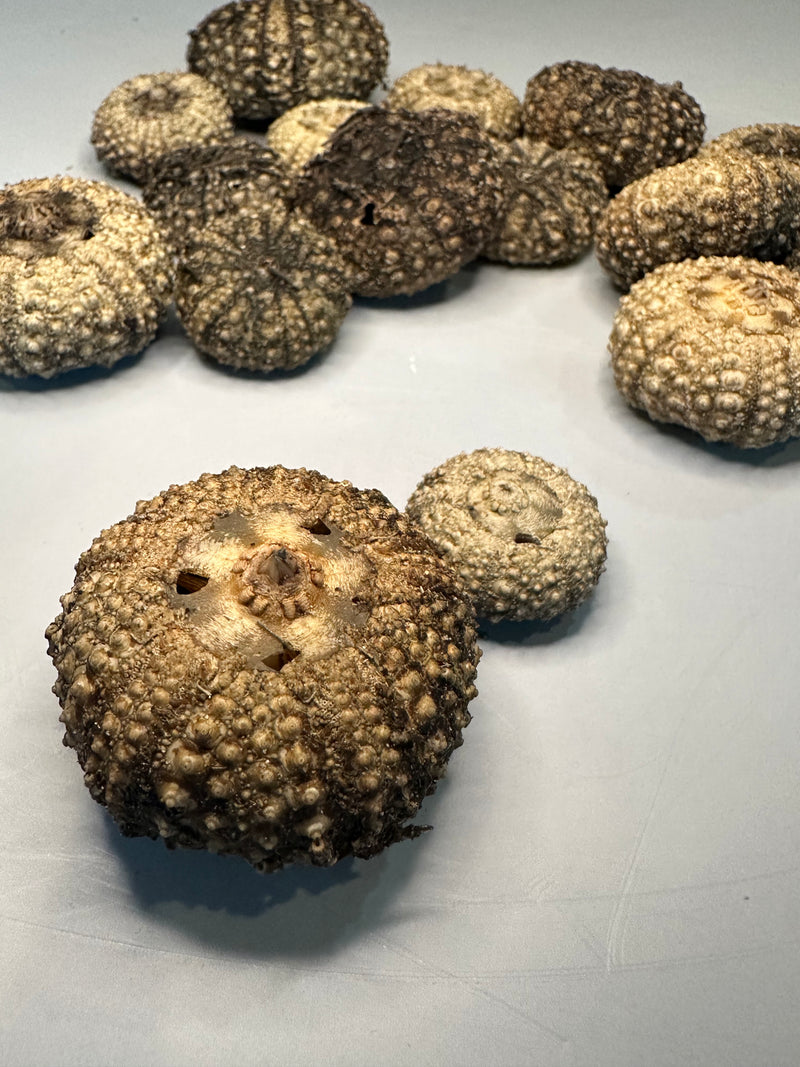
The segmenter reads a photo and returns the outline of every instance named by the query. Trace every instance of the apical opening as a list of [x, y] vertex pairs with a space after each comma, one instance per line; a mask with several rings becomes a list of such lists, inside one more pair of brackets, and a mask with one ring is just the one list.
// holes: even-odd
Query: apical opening
[[205, 587], [209, 581], [210, 578], [186, 571], [179, 572], [176, 582], [176, 592], [182, 595], [186, 595], [194, 593]]
[[330, 529], [323, 520], [318, 518], [304, 527], [307, 531], [317, 536], [323, 536], [330, 535], [331, 531]]
[[263, 658], [263, 662], [266, 667], [275, 671], [279, 671], [287, 664], [297, 657], [301, 653], [285, 646], [280, 652], [274, 653]]
[[534, 535], [520, 532], [515, 535], [514, 540], [516, 544], [532, 544], [541, 545], [541, 540]]
[[371, 202], [366, 205], [363, 216], [360, 221], [362, 225], [374, 225], [375, 223], [374, 216], [375, 204]]

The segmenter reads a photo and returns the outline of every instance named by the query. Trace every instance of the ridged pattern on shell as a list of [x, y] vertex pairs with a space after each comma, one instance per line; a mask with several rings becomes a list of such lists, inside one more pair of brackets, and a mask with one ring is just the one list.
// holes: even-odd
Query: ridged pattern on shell
[[523, 102], [523, 129], [531, 139], [545, 141], [557, 148], [581, 148], [599, 162], [609, 187], [621, 187], [659, 167], [677, 163], [694, 154], [702, 142], [705, 126], [704, 116], [697, 102], [683, 90], [681, 83], [663, 84], [636, 72], [576, 61], [568, 61], [546, 67], [528, 81]]
[[186, 248], [177, 266], [176, 305], [182, 324], [197, 347], [211, 357], [230, 366], [261, 371], [296, 368], [332, 342], [351, 304], [344, 267], [332, 242], [315, 231], [305, 220], [291, 215], [285, 205], [274, 202], [254, 224], [211, 228], [197, 232], [191, 246]]
[[27, 180], [0, 190], [0, 373], [16, 376], [38, 375], [46, 378], [73, 369], [97, 365], [110, 366], [127, 355], [138, 353], [152, 340], [172, 298], [173, 279], [169, 251], [153, 217], [137, 200], [102, 182], [66, 177]]
[[328, 97], [366, 98], [384, 76], [388, 60], [388, 46], [382, 26], [372, 10], [358, 0], [238, 0], [212, 11], [191, 34], [187, 57], [190, 69], [218, 85], [226, 94], [237, 117], [256, 120], [272, 118], [306, 100]]
[[334, 238], [352, 276], [352, 292], [364, 296], [381, 297], [417, 292], [451, 275], [479, 254], [495, 227], [500, 198], [500, 173], [491, 142], [472, 117], [444, 111], [413, 112], [366, 108], [351, 116], [332, 136], [324, 153], [310, 162], [297, 181], [296, 198], [299, 207], [318, 229]]
[[103, 532], [78, 561], [74, 588], [62, 598], [63, 610], [47, 630], [67, 744], [75, 749], [92, 795], [129, 835], [160, 836], [170, 845], [238, 855], [265, 872], [294, 861], [328, 865], [349, 854], [365, 857], [419, 831], [407, 825], [442, 774], [467, 722], [478, 656], [473, 610], [454, 575], [423, 536], [376, 491], [362, 491], [310, 471], [273, 467], [246, 471], [236, 468], [167, 490], [136, 508], [135, 515]]
[[98, 158], [115, 170], [140, 182], [147, 180], [150, 170], [160, 157], [179, 148], [217, 143], [233, 135], [233, 115], [224, 93], [210, 82], [196, 74], [184, 72], [163, 72], [137, 76], [122, 83], [105, 98], [95, 113], [91, 136]]
[[744, 153], [718, 151], [657, 171], [623, 189], [609, 204], [597, 226], [596, 245], [597, 258], [618, 285], [625, 288], [661, 263], [706, 255], [744, 255], [767, 259], [782, 258], [791, 247], [800, 227], [800, 170], [789, 164]]
[[422, 528], [462, 578], [474, 602], [478, 616], [493, 621], [551, 619], [575, 607], [591, 593], [605, 567], [606, 547], [605, 521], [600, 514], [594, 496], [562, 468], [526, 453], [494, 448], [459, 454], [425, 475], [408, 501], [406, 512]]
[[616, 385], [627, 402], [656, 420], [685, 426], [711, 441], [725, 441], [746, 449], [768, 445], [798, 435], [800, 423], [800, 279], [787, 268], [742, 257], [707, 257], [659, 266], [622, 297], [609, 342]]
[[472, 69], [465, 66], [436, 63], [422, 65], [407, 72], [394, 82], [384, 102], [385, 106], [415, 111], [440, 108], [471, 114], [487, 132], [501, 140], [511, 140], [520, 133], [522, 108], [520, 102], [511, 89], [495, 76], [480, 69]]
[[583, 153], [569, 149], [554, 149], [545, 143], [519, 139], [508, 145], [498, 144], [495, 149], [502, 168], [502, 203], [499, 213], [500, 227], [482, 251], [487, 258], [513, 264], [545, 265], [570, 262], [591, 248], [596, 223], [608, 202], [608, 191], [598, 165]]
[[266, 135], [266, 145], [279, 156], [282, 162], [292, 174], [298, 174], [308, 162], [323, 150], [331, 134], [354, 113], [367, 106], [363, 101], [332, 98], [306, 102], [288, 110], [271, 124]]

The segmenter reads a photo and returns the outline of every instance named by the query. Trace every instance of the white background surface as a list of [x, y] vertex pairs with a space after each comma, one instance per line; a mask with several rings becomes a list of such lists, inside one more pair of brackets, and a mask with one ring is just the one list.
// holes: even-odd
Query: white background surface
[[[799, 442], [746, 454], [653, 424], [629, 411], [615, 393], [605, 347], [618, 296], [590, 256], [577, 265], [551, 271], [474, 265], [450, 282], [412, 300], [357, 301], [334, 347], [300, 373], [266, 380], [229, 374], [199, 358], [171, 318], [148, 351], [108, 372], [78, 373], [49, 384], [0, 380], [0, 647], [0, 1059], [8, 1065], [377, 1065], [796, 1065], [800, 1059], [797, 655]], [[607, 571], [588, 605], [554, 625], [502, 626], [485, 630], [474, 717], [445, 781], [420, 814], [435, 830], [366, 862], [259, 876], [243, 863], [124, 839], [86, 791], [73, 753], [64, 749], [43, 634], [71, 583], [73, 563], [97, 533], [165, 486], [231, 465], [303, 465], [385, 492], [400, 508], [424, 472], [458, 451], [485, 445], [528, 450], [566, 467], [596, 493], [611, 537]], [[745, 122], [800, 120], [796, 51], [800, 5], [617, 1], [544, 4], [374, 0], [391, 42], [390, 77], [427, 60], [489, 68], [519, 92], [541, 66], [571, 57], [640, 70], [661, 80], [681, 80], [706, 110], [709, 136]], [[0, 4], [0, 181], [59, 173], [103, 177], [87, 139], [93, 110], [114, 85], [135, 74], [182, 67], [187, 31], [210, 10], [201, 0]]]

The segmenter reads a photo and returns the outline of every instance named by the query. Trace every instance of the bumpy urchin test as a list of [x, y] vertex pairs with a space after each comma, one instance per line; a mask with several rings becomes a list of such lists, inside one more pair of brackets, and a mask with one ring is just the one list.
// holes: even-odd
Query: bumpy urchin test
[[502, 200], [498, 215], [500, 224], [497, 231], [483, 248], [485, 258], [513, 264], [546, 265], [571, 262], [591, 247], [597, 222], [608, 201], [608, 191], [598, 165], [583, 153], [570, 149], [554, 149], [543, 142], [535, 142], [520, 138], [508, 144], [497, 143], [496, 153], [501, 169]]
[[778, 443], [800, 432], [800, 278], [786, 267], [742, 257], [704, 257], [660, 266], [640, 281], [621, 299], [609, 343], [616, 385], [630, 406], [643, 410], [654, 420], [684, 425], [710, 441], [723, 441], [748, 449]]
[[307, 163], [324, 149], [329, 138], [339, 126], [357, 111], [368, 106], [363, 101], [331, 98], [305, 102], [285, 112], [269, 126], [265, 138], [267, 146], [276, 153], [291, 174], [299, 174]]
[[17, 376], [34, 375], [49, 377], [72, 369], [99, 365], [109, 367], [124, 357], [140, 352], [153, 338], [172, 298], [172, 267], [168, 249], [152, 216], [137, 200], [104, 183], [69, 177], [26, 180], [0, 190], [0, 373]]
[[365, 99], [384, 77], [388, 61], [388, 45], [382, 25], [370, 8], [357, 0], [237, 0], [212, 11], [191, 34], [187, 57], [190, 70], [209, 79], [225, 92], [238, 118], [255, 120], [270, 119], [307, 100], [334, 97]]
[[225, 94], [209, 81], [195, 74], [184, 72], [163, 72], [134, 77], [117, 86], [103, 101], [95, 113], [91, 136], [98, 158], [115, 170], [141, 183], [147, 180], [151, 169], [161, 156], [180, 148], [221, 142], [234, 135], [233, 116]]
[[408, 823], [441, 777], [468, 721], [478, 658], [474, 613], [457, 577], [414, 526], [379, 493], [328, 479], [317, 472], [274, 467], [247, 471], [235, 468], [166, 490], [98, 537], [77, 563], [75, 585], [62, 599], [63, 610], [47, 630], [68, 746], [75, 749], [93, 799], [106, 806], [125, 834], [164, 838], [166, 844], [240, 856], [264, 872], [295, 862], [329, 865], [345, 856], [369, 857], [390, 844], [420, 832]]
[[293, 215], [281, 201], [275, 201], [254, 220], [240, 217], [232, 224], [196, 230], [194, 240], [183, 249], [176, 271], [176, 305], [181, 322], [197, 348], [217, 361], [236, 368], [259, 371], [296, 368], [330, 345], [351, 305], [345, 268], [331, 239], [317, 233], [305, 219]]
[[738, 127], [725, 132], [702, 146], [698, 155], [719, 151], [730, 152], [747, 152], [758, 156], [781, 159], [787, 162], [800, 162], [800, 126], [786, 123], [765, 123]]
[[390, 108], [417, 111], [438, 108], [471, 114], [489, 134], [501, 140], [511, 140], [521, 132], [521, 103], [511, 89], [492, 74], [465, 66], [437, 63], [421, 65], [407, 72], [394, 82], [384, 102]]
[[550, 620], [576, 607], [592, 592], [603, 570], [606, 557], [606, 524], [590, 491], [558, 466], [526, 453], [497, 448], [485, 448], [452, 457], [424, 477], [408, 501], [406, 512], [425, 531], [446, 559], [457, 570], [473, 599], [478, 616], [496, 622], [503, 620]]
[[334, 132], [324, 152], [308, 164], [297, 181], [296, 204], [318, 229], [334, 238], [352, 276], [352, 291], [360, 296], [377, 297], [416, 293], [452, 275], [478, 255], [495, 228], [500, 200], [500, 172], [490, 139], [471, 116], [442, 111], [408, 112], [371, 107], [358, 111]]
[[634, 71], [607, 68], [579, 61], [568, 61], [545, 67], [528, 82], [523, 103], [523, 129], [531, 139], [545, 141], [557, 148], [573, 147], [583, 150], [599, 163], [609, 188], [621, 187], [659, 167], [674, 164], [694, 154], [702, 142], [705, 126], [703, 113], [696, 101], [684, 90], [680, 82], [663, 84]]

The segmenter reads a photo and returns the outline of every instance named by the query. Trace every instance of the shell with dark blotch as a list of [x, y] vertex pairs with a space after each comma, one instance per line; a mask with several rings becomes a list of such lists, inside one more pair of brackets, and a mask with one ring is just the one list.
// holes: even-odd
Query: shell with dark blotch
[[500, 172], [490, 140], [473, 117], [444, 111], [413, 112], [366, 108], [351, 116], [332, 136], [324, 153], [312, 160], [297, 180], [296, 203], [318, 229], [334, 238], [352, 276], [352, 291], [361, 296], [378, 297], [415, 293], [450, 276], [478, 255], [496, 226], [500, 196]]
[[521, 129], [521, 103], [511, 89], [493, 75], [482, 70], [459, 65], [437, 63], [421, 65], [407, 72], [394, 82], [384, 102], [386, 107], [416, 111], [441, 108], [473, 115], [487, 132], [501, 140], [511, 140], [519, 134]]
[[609, 188], [621, 187], [657, 168], [679, 162], [694, 154], [702, 142], [705, 126], [704, 116], [697, 102], [685, 92], [680, 82], [663, 84], [636, 72], [577, 61], [567, 61], [544, 68], [528, 82], [523, 103], [523, 130], [530, 139], [545, 141], [557, 148], [569, 147], [583, 150], [599, 163]]
[[291, 174], [299, 174], [307, 163], [324, 149], [329, 138], [338, 127], [355, 112], [369, 106], [362, 101], [330, 98], [321, 100], [308, 101], [286, 111], [269, 126], [266, 135], [266, 145], [278, 155], [281, 161]]
[[483, 255], [489, 259], [515, 264], [544, 265], [570, 262], [586, 252], [591, 246], [597, 222], [608, 201], [608, 191], [598, 165], [584, 153], [569, 149], [554, 149], [545, 143], [518, 139], [508, 145], [498, 144], [495, 149], [502, 168], [502, 201], [499, 213], [500, 226], [483, 250]]
[[152, 167], [163, 155], [184, 147], [218, 143], [233, 136], [233, 115], [224, 93], [204, 78], [187, 72], [163, 72], [137, 76], [122, 83], [105, 98], [95, 113], [91, 136], [98, 158], [114, 170], [131, 177], [138, 182], [146, 181]]
[[742, 257], [705, 257], [661, 265], [639, 282], [621, 299], [609, 342], [616, 385], [630, 406], [643, 410], [654, 420], [682, 425], [713, 441], [723, 441], [747, 449], [773, 444], [800, 434], [800, 278], [786, 267]]
[[257, 218], [275, 202], [284, 202], [290, 188], [288, 175], [274, 151], [242, 138], [229, 143], [179, 150], [162, 158], [143, 191], [144, 201], [161, 222], [178, 254], [208, 227], [219, 228], [220, 224], [243, 217]]
[[197, 348], [217, 361], [241, 369], [264, 371], [296, 368], [331, 344], [352, 302], [347, 290], [344, 267], [331, 240], [317, 233], [306, 220], [291, 215], [286, 206], [277, 201], [252, 224], [208, 228], [197, 233], [178, 261], [176, 277], [176, 306], [182, 324]]
[[139, 201], [105, 183], [69, 177], [56, 177], [19, 182], [0, 189], [0, 375], [50, 377], [73, 369], [98, 365], [109, 367], [124, 357], [140, 352], [153, 338], [171, 300], [173, 280], [169, 250], [153, 217]]
[[253, 120], [270, 119], [306, 100], [328, 97], [351, 97], [365, 100], [385, 75], [388, 59], [388, 46], [382, 25], [370, 7], [356, 0], [237, 0], [212, 11], [191, 33], [187, 57], [190, 70], [209, 79], [225, 92], [237, 117]]
[[706, 255], [744, 255], [766, 259], [783, 259], [790, 250], [800, 229], [800, 170], [792, 164], [747, 153], [717, 151], [657, 171], [627, 186], [611, 201], [599, 221], [596, 234], [596, 250], [599, 261], [619, 286], [625, 288], [661, 263]]
[[468, 721], [478, 658], [473, 610], [454, 572], [443, 562], [427, 539], [376, 490], [361, 490], [301, 468], [233, 469], [166, 490], [98, 537], [78, 561], [74, 586], [62, 599], [62, 611], [47, 630], [67, 744], [75, 750], [93, 799], [106, 806], [126, 836], [161, 837], [169, 847], [201, 848], [242, 857], [263, 872], [294, 862], [329, 865], [348, 855], [368, 857], [422, 829], [408, 824], [439, 781]]
[[592, 592], [603, 570], [606, 557], [606, 524], [599, 512], [597, 502], [584, 485], [574, 480], [563, 468], [526, 453], [497, 448], [485, 448], [452, 457], [424, 477], [408, 501], [407, 513], [425, 531], [446, 559], [457, 570], [472, 597], [478, 616], [496, 622], [503, 620], [548, 620], [574, 608]]

